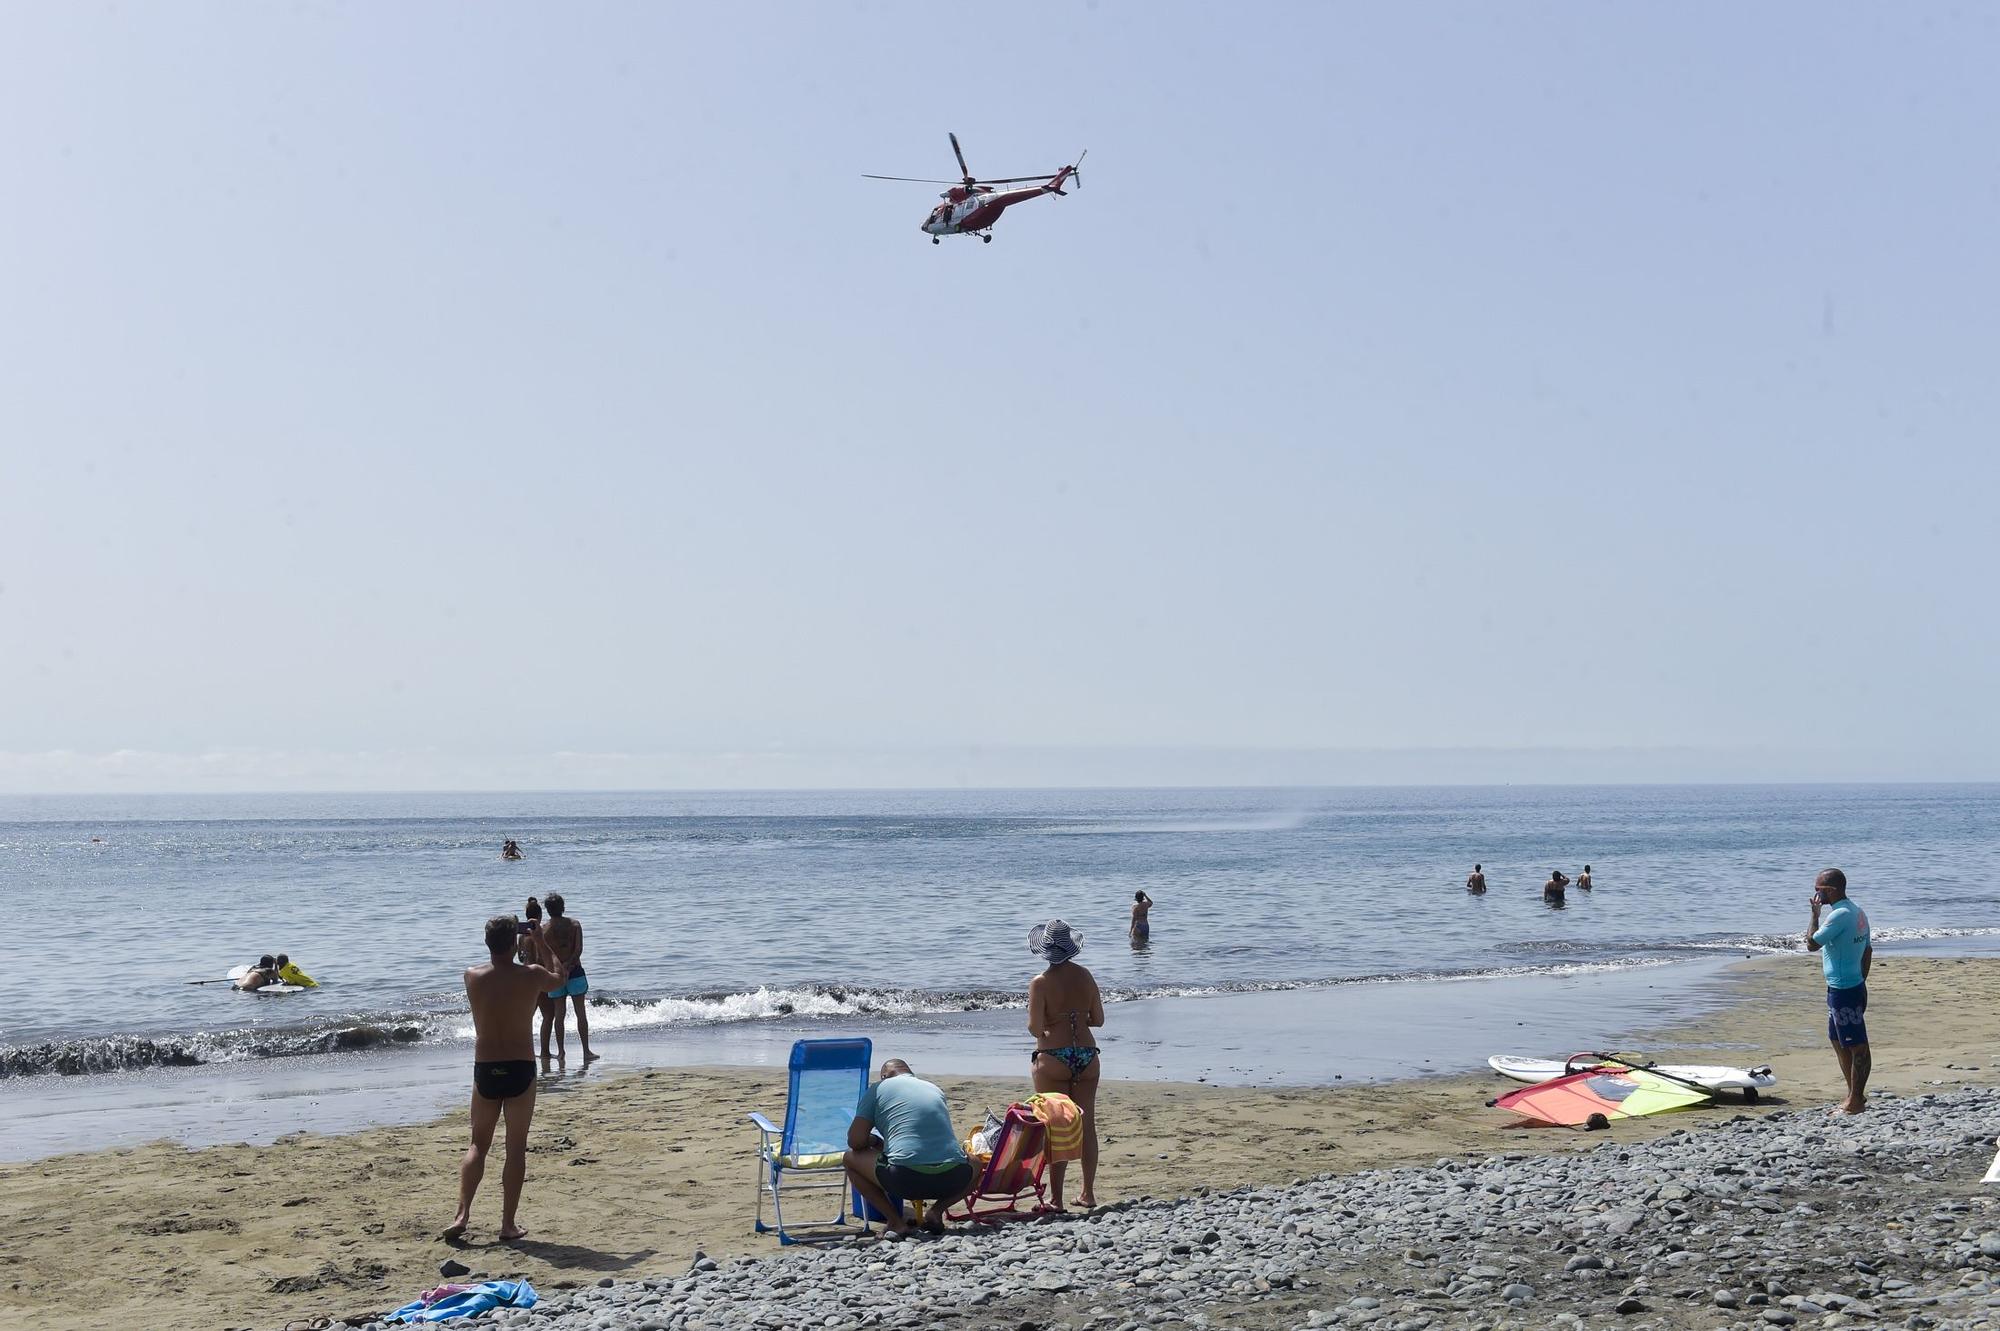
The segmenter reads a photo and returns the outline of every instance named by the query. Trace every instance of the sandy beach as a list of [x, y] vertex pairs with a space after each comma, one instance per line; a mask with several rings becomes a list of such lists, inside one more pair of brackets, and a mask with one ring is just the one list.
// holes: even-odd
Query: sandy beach
[[[125, 1324], [276, 1328], [295, 1318], [381, 1313], [435, 1281], [438, 1262], [452, 1255], [493, 1276], [524, 1274], [545, 1290], [592, 1284], [603, 1276], [679, 1275], [698, 1248], [714, 1256], [771, 1251], [776, 1244], [751, 1233], [753, 1135], [744, 1115], [782, 1108], [783, 1074], [725, 1069], [662, 1069], [622, 1074], [540, 1103], [523, 1215], [531, 1237], [508, 1247], [492, 1242], [498, 1209], [498, 1164], [488, 1170], [468, 1248], [456, 1253], [435, 1238], [453, 1207], [463, 1116], [336, 1137], [291, 1136], [269, 1145], [187, 1149], [165, 1144], [65, 1156], [0, 1168], [0, 1256], [10, 1272], [0, 1293], [0, 1321], [54, 1328]], [[1702, 1111], [1618, 1126], [1610, 1135], [1529, 1129], [1482, 1103], [1506, 1083], [1473, 1072], [1348, 1089], [1262, 1090], [1108, 1080], [1100, 1098], [1104, 1138], [1101, 1201], [1171, 1195], [1497, 1151], [1584, 1151], [1729, 1117]], [[2000, 1033], [2000, 958], [1900, 958], [1880, 958], [1871, 982], [1876, 1087], [1901, 1092], [1990, 1080], [1989, 1056]], [[1739, 1001], [1685, 1026], [1633, 1034], [1632, 1046], [1683, 1061], [1771, 1062], [1780, 1090], [1751, 1112], [1830, 1102], [1837, 1073], [1826, 1047], [1818, 965], [1799, 957], [1743, 963], [1727, 979]], [[965, 1122], [1026, 1092], [1022, 1082], [959, 1078], [930, 1068]]]

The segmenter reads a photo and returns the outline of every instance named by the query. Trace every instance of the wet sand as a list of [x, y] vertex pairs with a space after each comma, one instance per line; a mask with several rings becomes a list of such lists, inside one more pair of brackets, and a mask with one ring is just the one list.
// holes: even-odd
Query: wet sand
[[[592, 1283], [604, 1275], [680, 1274], [698, 1247], [712, 1255], [772, 1250], [774, 1241], [752, 1234], [754, 1133], [744, 1115], [782, 1110], [782, 1069], [662, 1069], [624, 1073], [542, 1098], [522, 1215], [529, 1239], [498, 1245], [499, 1159], [491, 1160], [467, 1247], [455, 1251], [435, 1238], [454, 1206], [463, 1115], [333, 1137], [296, 1134], [265, 1145], [148, 1145], [0, 1166], [0, 1322], [53, 1329], [113, 1324], [275, 1328], [294, 1318], [383, 1312], [437, 1281], [437, 1263], [454, 1256], [487, 1275], [525, 1275], [543, 1288]], [[1727, 1117], [1738, 1105], [1621, 1125], [1606, 1135], [1528, 1128], [1482, 1103], [1510, 1083], [1474, 1073], [1343, 1089], [1247, 1089], [1167, 1083], [1106, 1082], [1100, 1098], [1105, 1150], [1099, 1200], [1159, 1196], [1482, 1152], [1583, 1150]], [[1879, 959], [1871, 983], [1876, 1085], [1901, 1092], [1993, 1078], [1987, 1061], [2000, 1033], [2000, 959], [1888, 956]], [[1678, 1060], [1774, 1064], [1781, 1084], [1766, 1106], [1832, 1103], [1838, 1074], [1826, 1044], [1818, 965], [1802, 957], [1745, 963], [1726, 980], [1740, 1000], [1689, 1023], [1633, 1037], [1642, 1050]], [[939, 1076], [962, 1123], [1025, 1093], [1025, 1081]]]

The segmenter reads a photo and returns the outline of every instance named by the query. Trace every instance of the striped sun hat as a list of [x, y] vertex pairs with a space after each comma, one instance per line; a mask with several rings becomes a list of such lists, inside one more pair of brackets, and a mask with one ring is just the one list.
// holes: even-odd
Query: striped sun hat
[[1066, 922], [1058, 918], [1050, 921], [1045, 925], [1037, 925], [1030, 930], [1028, 944], [1030, 951], [1043, 957], [1052, 964], [1065, 962], [1078, 955], [1082, 942], [1082, 934], [1074, 933]]

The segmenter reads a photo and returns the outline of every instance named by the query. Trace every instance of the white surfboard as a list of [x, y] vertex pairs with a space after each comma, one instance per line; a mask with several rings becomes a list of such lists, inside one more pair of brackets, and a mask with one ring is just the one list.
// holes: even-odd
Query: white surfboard
[[1996, 1153], [1993, 1163], [1981, 1182], [1988, 1183], [2000, 1183], [2000, 1153]]
[[[253, 990], [236, 990], [256, 995], [282, 995], [308, 992], [307, 988], [303, 986], [281, 983], [262, 986]], [[235, 966], [224, 977], [233, 982], [241, 980], [253, 968], [247, 964]]]
[[[1753, 1100], [1758, 1091], [1776, 1085], [1776, 1078], [1769, 1067], [1744, 1068], [1710, 1065], [1681, 1065], [1661, 1064], [1655, 1069], [1668, 1076], [1695, 1083], [1709, 1090], [1739, 1092]], [[1537, 1083], [1565, 1075], [1564, 1061], [1497, 1054], [1488, 1060], [1490, 1068], [1502, 1075], [1521, 1082]], [[1577, 1068], [1593, 1065], [1583, 1058], [1572, 1061]]]

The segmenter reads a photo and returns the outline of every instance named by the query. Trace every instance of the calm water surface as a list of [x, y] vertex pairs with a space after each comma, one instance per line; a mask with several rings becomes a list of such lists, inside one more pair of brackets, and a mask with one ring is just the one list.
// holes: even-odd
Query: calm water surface
[[[464, 1029], [458, 973], [481, 956], [480, 923], [553, 889], [584, 924], [597, 1030], [802, 1016], [944, 1012], [1016, 1002], [1033, 967], [1024, 940], [1030, 924], [1060, 914], [1086, 935], [1085, 962], [1119, 995], [1168, 995], [1358, 980], [1659, 964], [1679, 956], [1791, 948], [1817, 868], [1844, 866], [1882, 941], [2000, 936], [2000, 786], [1678, 787], [1021, 792], [0, 798], [0, 879], [13, 909], [8, 963], [0, 968], [0, 1068], [7, 1076], [205, 1061], [456, 1038]], [[325, 982], [311, 995], [264, 999], [186, 983], [281, 949]], [[1588, 861], [1598, 889], [1548, 910], [1538, 891], [1551, 866], [1575, 874]], [[1134, 951], [1124, 936], [1132, 893], [1155, 897], [1153, 945]], [[1474, 860], [1485, 864], [1491, 892], [1469, 899], [1461, 885]], [[525, 862], [499, 860], [502, 837], [521, 841]]]

